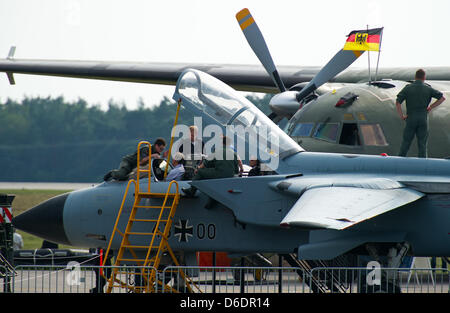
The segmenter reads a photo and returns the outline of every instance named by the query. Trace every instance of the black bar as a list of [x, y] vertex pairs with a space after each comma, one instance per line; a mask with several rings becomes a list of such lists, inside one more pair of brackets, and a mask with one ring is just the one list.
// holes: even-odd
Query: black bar
[[[281, 293], [282, 293], [282, 278], [283, 280], [282, 273], [282, 269], [279, 269], [278, 282], [279, 289], [278, 292]], [[279, 255], [279, 267], [282, 267], [283, 258], [282, 255]]]
[[212, 292], [215, 293], [216, 293], [216, 269], [215, 271], [216, 263], [216, 252], [213, 252], [212, 257], [213, 273], [213, 281]]
[[245, 289], [244, 282], [245, 275], [244, 270], [245, 260], [242, 256], [241, 261], [240, 278], [240, 293], [244, 293]]

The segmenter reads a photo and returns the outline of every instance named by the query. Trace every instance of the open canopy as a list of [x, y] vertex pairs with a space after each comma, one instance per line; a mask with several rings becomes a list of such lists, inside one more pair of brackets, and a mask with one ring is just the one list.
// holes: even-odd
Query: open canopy
[[[217, 125], [222, 128], [224, 134], [230, 134], [230, 129], [234, 131], [234, 135], [245, 142], [247, 151], [257, 151], [262, 162], [271, 158], [283, 159], [293, 154], [304, 151], [300, 146], [275, 124], [254, 105], [248, 100], [237, 92], [232, 88], [219, 80], [203, 72], [189, 68], [180, 75], [173, 98], [177, 101], [181, 98], [183, 106], [191, 110], [197, 116], [201, 116], [207, 120], [207, 122]], [[257, 141], [253, 140], [255, 138], [248, 134], [257, 134]], [[245, 135], [241, 132], [245, 129]]]

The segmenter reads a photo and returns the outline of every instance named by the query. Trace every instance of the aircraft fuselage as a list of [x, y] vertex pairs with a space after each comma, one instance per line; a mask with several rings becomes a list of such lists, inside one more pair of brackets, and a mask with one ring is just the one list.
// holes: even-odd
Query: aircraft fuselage
[[[370, 154], [374, 155], [384, 153], [391, 155], [398, 155], [405, 123], [397, 114], [395, 103], [397, 94], [408, 83], [403, 81], [383, 81], [376, 85], [370, 85], [366, 83], [352, 84], [334, 90], [320, 96], [295, 114], [288, 126], [288, 134], [294, 138], [300, 145], [308, 151], [361, 154]], [[428, 82], [434, 88], [443, 92], [447, 100], [429, 113], [429, 125], [428, 156], [434, 158], [444, 158], [450, 156], [450, 125], [448, 121], [450, 117], [450, 86], [448, 82], [433, 82]], [[357, 99], [349, 104], [337, 105], [340, 99], [350, 93], [357, 95]], [[415, 138], [409, 150], [408, 156], [417, 156], [417, 146]], [[406, 107], [404, 102], [403, 111], [406, 115]]]
[[[311, 249], [315, 254], [307, 256], [319, 259], [331, 258], [367, 242], [410, 242], [414, 255], [450, 255], [450, 160], [329, 154], [302, 152], [289, 157], [286, 161], [290, 173], [303, 173], [295, 179], [309, 180], [324, 175], [331, 181], [337, 181], [355, 172], [370, 177], [380, 176], [398, 181], [425, 194], [421, 199], [343, 230], [288, 228], [280, 227], [280, 222], [297, 200], [298, 196], [284, 194], [270, 188], [270, 182], [290, 180], [289, 175], [274, 175], [249, 178], [235, 178], [211, 180], [207, 183], [216, 184], [226, 191], [232, 186], [242, 195], [247, 195], [248, 202], [232, 208], [218, 202], [212, 209], [204, 209], [209, 197], [201, 192], [196, 198], [181, 198], [172, 226], [169, 243], [174, 250], [193, 251], [226, 251], [234, 253], [268, 252], [277, 253], [292, 253], [303, 245], [319, 245], [322, 249]], [[79, 247], [106, 247], [125, 191], [126, 183], [113, 181], [60, 196], [60, 201], [50, 200], [15, 218], [16, 227], [52, 241]], [[123, 213], [128, 216], [134, 200], [133, 190], [129, 190]], [[168, 182], [152, 182], [152, 192], [166, 192]], [[143, 218], [156, 217], [158, 212], [143, 208], [140, 213]], [[148, 244], [149, 238], [135, 238], [135, 244]], [[119, 247], [121, 237], [117, 236], [112, 245], [113, 250]], [[127, 219], [122, 219], [118, 228], [124, 229]], [[156, 204], [161, 200], [151, 199], [147, 206]], [[189, 181], [182, 181], [180, 187], [189, 187]]]

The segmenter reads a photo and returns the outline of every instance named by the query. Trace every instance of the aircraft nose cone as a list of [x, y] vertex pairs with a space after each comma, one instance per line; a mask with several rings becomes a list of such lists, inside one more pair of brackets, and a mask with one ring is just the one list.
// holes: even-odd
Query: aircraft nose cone
[[13, 218], [12, 223], [18, 229], [45, 239], [46, 240], [57, 243], [70, 245], [64, 230], [63, 217], [64, 205], [69, 193], [67, 193], [52, 198], [36, 206]]

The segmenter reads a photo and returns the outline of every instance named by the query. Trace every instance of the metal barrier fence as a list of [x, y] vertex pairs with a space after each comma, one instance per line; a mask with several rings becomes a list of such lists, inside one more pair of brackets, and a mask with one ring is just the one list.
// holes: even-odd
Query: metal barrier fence
[[10, 281], [11, 279], [10, 274], [7, 267], [3, 266], [0, 265], [0, 291], [5, 292], [11, 292]]
[[450, 274], [449, 270], [442, 268], [438, 269], [424, 268], [415, 268], [411, 269], [403, 268], [345, 268], [314, 268], [311, 272], [311, 276], [315, 277], [321, 282], [327, 283], [332, 288], [327, 292], [366, 293], [376, 293], [380, 292], [389, 293], [450, 293]]
[[[76, 262], [69, 262], [68, 266], [62, 266], [54, 265], [50, 266], [46, 265], [20, 266], [15, 267], [14, 272], [9, 273], [9, 278], [10, 286], [6, 287], [6, 276], [4, 287], [0, 288], [0, 292], [25, 293], [101, 293], [105, 291], [107, 283], [102, 274], [109, 276], [112, 270], [119, 267], [109, 266], [89, 266], [81, 265]], [[123, 266], [119, 268], [121, 273], [115, 277], [124, 283], [124, 288], [114, 288], [113, 293], [127, 293], [137, 284], [142, 284], [141, 276], [135, 274], [140, 272], [143, 267], [131, 266]], [[147, 267], [148, 273], [156, 269]]]
[[299, 268], [291, 267], [192, 267], [186, 266], [184, 267], [166, 267], [163, 272], [163, 275], [167, 281], [171, 281], [178, 285], [178, 290], [182, 292], [186, 292], [185, 286], [180, 284], [181, 280], [180, 269], [189, 277], [190, 277], [198, 289], [204, 293], [307, 293], [312, 292], [306, 280], [300, 278], [307, 277], [305, 271]]
[[[351, 293], [379, 292], [400, 293], [449, 293], [450, 287], [450, 272], [446, 269], [396, 269], [376, 268], [372, 269], [362, 268], [315, 268], [310, 271], [306, 271], [295, 267], [209, 267], [186, 266], [182, 267], [167, 267], [163, 270], [158, 272], [159, 279], [170, 286], [176, 291], [183, 292], [189, 292], [180, 273], [182, 271], [191, 279], [194, 292], [205, 293], [309, 293], [313, 292], [334, 293], [338, 292]], [[106, 289], [104, 279], [99, 275], [101, 271], [108, 276], [115, 267], [84, 266], [76, 262], [72, 262], [65, 266], [16, 266], [12, 272], [0, 266], [0, 292], [25, 293], [79, 293], [102, 292]], [[135, 274], [141, 272], [142, 267], [132, 266], [122, 266], [118, 277], [124, 284], [124, 288], [117, 287], [113, 288], [112, 293], [126, 293], [132, 291], [134, 286], [140, 286], [143, 282], [141, 275]], [[161, 293], [168, 292], [160, 286], [156, 286], [156, 292]], [[103, 280], [103, 285], [96, 284]]]

